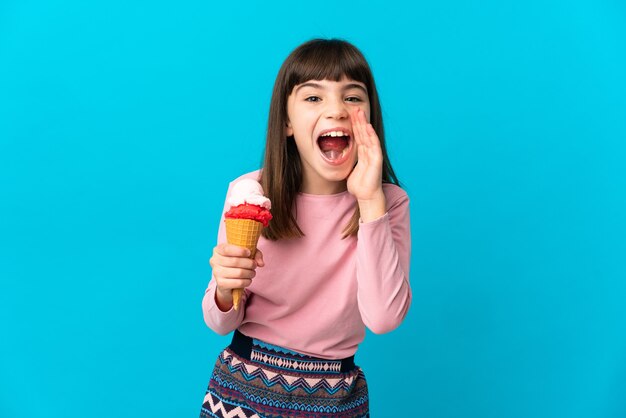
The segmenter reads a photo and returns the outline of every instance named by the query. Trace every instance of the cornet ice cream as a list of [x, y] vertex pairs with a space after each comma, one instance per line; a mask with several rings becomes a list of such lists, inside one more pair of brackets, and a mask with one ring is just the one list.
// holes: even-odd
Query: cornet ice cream
[[[268, 226], [269, 222], [272, 218], [270, 211], [271, 207], [271, 203], [269, 199], [263, 195], [263, 190], [261, 185], [256, 181], [252, 179], [243, 179], [236, 183], [233, 187], [227, 202], [230, 206], [229, 210], [225, 213], [226, 233], [228, 243], [247, 248], [250, 252], [250, 258], [254, 258], [258, 241], [263, 228]], [[233, 300], [234, 310], [238, 309], [243, 289], [233, 289]]]

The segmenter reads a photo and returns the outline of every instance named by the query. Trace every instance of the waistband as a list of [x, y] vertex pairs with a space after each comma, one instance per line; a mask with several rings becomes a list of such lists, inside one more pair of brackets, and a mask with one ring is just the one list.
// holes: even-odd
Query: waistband
[[241, 357], [254, 362], [265, 364], [272, 367], [288, 371], [300, 372], [318, 374], [332, 374], [349, 372], [355, 369], [354, 356], [342, 359], [332, 360], [309, 356], [281, 347], [269, 344], [257, 339], [252, 338], [242, 334], [239, 330], [235, 330], [232, 341], [229, 347], [234, 353]]

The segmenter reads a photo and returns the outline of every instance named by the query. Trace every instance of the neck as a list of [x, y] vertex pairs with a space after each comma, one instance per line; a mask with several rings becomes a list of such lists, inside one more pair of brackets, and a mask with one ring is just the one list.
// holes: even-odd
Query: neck
[[318, 195], [326, 195], [337, 194], [343, 192], [347, 190], [347, 181], [331, 182], [326, 182], [318, 184], [308, 181], [304, 177], [300, 191], [303, 193]]

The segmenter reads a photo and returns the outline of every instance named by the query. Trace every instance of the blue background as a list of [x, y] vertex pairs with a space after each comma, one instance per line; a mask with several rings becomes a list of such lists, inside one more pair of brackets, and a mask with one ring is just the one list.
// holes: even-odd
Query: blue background
[[228, 181], [260, 165], [271, 89], [280, 64], [293, 48], [312, 37], [342, 37], [356, 44], [370, 61], [380, 91], [391, 160], [411, 199], [413, 249], [411, 277], [414, 299], [408, 317], [399, 329], [385, 336], [368, 335], [357, 356], [369, 379], [373, 417], [625, 417], [626, 409], [626, 5], [621, 1], [439, 1], [410, 5], [406, 2], [307, 2], [212, 4], [206, 1], [69, 1], [3, 0], [0, 11], [0, 417], [197, 417], [214, 359], [229, 338], [216, 336], [203, 324], [200, 303], [211, 273], [208, 265]]

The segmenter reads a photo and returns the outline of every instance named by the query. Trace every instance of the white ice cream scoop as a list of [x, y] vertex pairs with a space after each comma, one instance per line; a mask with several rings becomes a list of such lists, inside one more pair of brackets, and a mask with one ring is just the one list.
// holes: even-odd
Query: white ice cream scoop
[[232, 189], [229, 197], [226, 202], [232, 207], [241, 205], [246, 203], [261, 206], [268, 210], [271, 210], [271, 203], [269, 199], [262, 194], [264, 194], [262, 186], [256, 180], [250, 179], [242, 179], [235, 184]]

